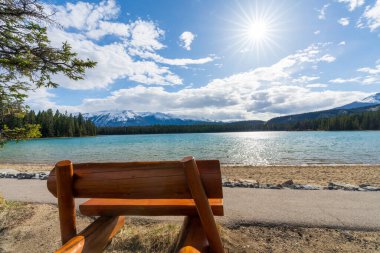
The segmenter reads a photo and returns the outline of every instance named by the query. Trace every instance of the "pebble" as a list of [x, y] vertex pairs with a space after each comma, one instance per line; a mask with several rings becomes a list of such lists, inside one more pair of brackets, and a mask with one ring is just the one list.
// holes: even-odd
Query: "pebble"
[[355, 185], [348, 184], [342, 183], [333, 182], [329, 182], [328, 185], [328, 189], [331, 190], [345, 190], [354, 191], [358, 191], [360, 187]]
[[21, 180], [28, 179], [34, 179], [47, 180], [48, 178], [48, 174], [44, 172], [32, 173], [25, 172], [21, 173], [11, 173], [5, 172], [1, 173], [0, 174], [0, 178], [8, 178]]
[[[349, 184], [333, 182], [329, 182], [326, 187], [316, 185], [302, 184], [295, 184], [292, 180], [288, 180], [280, 184], [276, 184], [260, 183], [255, 180], [234, 180], [223, 178], [222, 183], [223, 187], [238, 188], [249, 188], [272, 189], [283, 189], [306, 190], [334, 190], [357, 191], [380, 191], [380, 187], [378, 187], [368, 184], [353, 185]], [[31, 179], [48, 180], [48, 173], [44, 172], [31, 173], [27, 172], [19, 173], [4, 171], [6, 172], [0, 172], [0, 178], [9, 178], [21, 180]]]
[[288, 180], [281, 184], [276, 184], [260, 183], [255, 180], [239, 180], [223, 179], [222, 181], [224, 187], [237, 188], [249, 188], [272, 189], [283, 189], [306, 190], [334, 190], [357, 191], [380, 191], [380, 187], [376, 187], [369, 184], [362, 184], [358, 186], [349, 184], [332, 182], [329, 182], [327, 186], [324, 187], [319, 185], [299, 184], [295, 184], [292, 180]]

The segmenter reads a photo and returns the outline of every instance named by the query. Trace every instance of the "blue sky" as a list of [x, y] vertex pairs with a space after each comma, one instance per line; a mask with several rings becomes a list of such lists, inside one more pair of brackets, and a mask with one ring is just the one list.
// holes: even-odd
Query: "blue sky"
[[330, 108], [354, 101], [380, 91], [380, 0], [290, 1], [274, 1], [190, 0], [184, 1], [158, 0], [121, 1], [108, 0], [104, 1], [45, 1], [46, 10], [53, 13], [56, 20], [62, 27], [52, 26], [47, 29], [52, 45], [58, 45], [67, 40], [80, 57], [93, 59], [98, 62], [96, 68], [87, 71], [85, 80], [74, 82], [62, 76], [53, 77], [61, 86], [56, 89], [40, 89], [30, 95], [28, 103], [35, 110], [51, 108], [71, 112], [94, 112], [104, 110], [125, 110], [161, 112], [191, 117], [218, 120], [266, 119], [284, 114], [297, 113]]

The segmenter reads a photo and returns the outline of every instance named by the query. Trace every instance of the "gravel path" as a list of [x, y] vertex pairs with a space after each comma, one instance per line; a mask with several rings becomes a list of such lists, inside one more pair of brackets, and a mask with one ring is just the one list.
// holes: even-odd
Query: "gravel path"
[[[281, 190], [253, 189], [249, 188], [223, 188], [225, 205], [225, 217], [217, 218], [220, 222], [240, 225], [257, 223], [278, 225], [280, 224], [294, 226], [339, 228], [345, 229], [368, 230], [375, 230], [380, 231], [380, 192], [319, 191]], [[36, 180], [28, 180], [0, 179], [0, 192], [6, 199], [11, 200], [46, 203], [56, 203], [56, 199], [49, 193], [46, 187], [46, 181]], [[83, 201], [79, 200], [77, 204]]]

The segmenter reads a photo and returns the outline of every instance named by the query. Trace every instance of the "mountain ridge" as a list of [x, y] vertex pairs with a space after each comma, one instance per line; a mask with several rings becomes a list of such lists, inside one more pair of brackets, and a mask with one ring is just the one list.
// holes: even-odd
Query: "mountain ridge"
[[[206, 119], [198, 119], [159, 112], [136, 112], [132, 110], [111, 110], [109, 111], [102, 111], [91, 113], [86, 113], [82, 114], [84, 118], [89, 119], [98, 127], [140, 126], [165, 125], [185, 125], [208, 124], [220, 124], [225, 123], [225, 124], [237, 122], [245, 122], [243, 121], [225, 122], [213, 121]], [[338, 107], [326, 110], [318, 111], [287, 115], [273, 118], [267, 121], [268, 124], [281, 124], [292, 123], [298, 121], [332, 117], [340, 115], [346, 115], [363, 112], [380, 110], [380, 93], [376, 93], [361, 100], [357, 101]]]
[[98, 127], [102, 127], [106, 126], [108, 127], [131, 126], [140, 126], [163, 125], [188, 125], [201, 124], [216, 123], [209, 120], [194, 119], [158, 112], [137, 112], [130, 110], [113, 110], [109, 111], [102, 111], [90, 113], [84, 113], [82, 114], [84, 118], [89, 119]]
[[380, 93], [377, 93], [358, 101], [356, 101], [333, 109], [354, 109], [364, 107], [372, 106], [380, 104]]

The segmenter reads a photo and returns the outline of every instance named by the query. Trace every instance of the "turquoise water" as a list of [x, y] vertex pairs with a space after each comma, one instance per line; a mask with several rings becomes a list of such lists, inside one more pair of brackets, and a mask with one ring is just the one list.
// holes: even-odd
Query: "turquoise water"
[[128, 161], [151, 160], [177, 160], [188, 155], [192, 155], [199, 159], [219, 159], [222, 163], [248, 165], [272, 165], [289, 164], [293, 165], [314, 164], [380, 164], [380, 131], [356, 131], [354, 132], [259, 132], [225, 133], [181, 134], [139, 135], [105, 136], [78, 138], [63, 138], [39, 139], [14, 143], [8, 143], [0, 152], [0, 163], [54, 163], [60, 160], [68, 159], [74, 162], [103, 161]]

